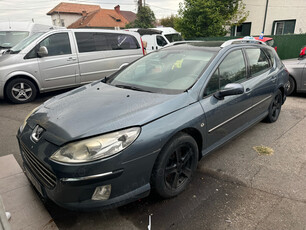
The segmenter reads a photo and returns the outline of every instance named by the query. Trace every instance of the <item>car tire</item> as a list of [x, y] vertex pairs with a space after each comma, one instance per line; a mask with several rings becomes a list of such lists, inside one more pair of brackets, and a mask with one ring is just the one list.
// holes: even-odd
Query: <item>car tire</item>
[[271, 123], [275, 122], [278, 118], [281, 110], [282, 103], [282, 92], [278, 89], [275, 95], [274, 96], [272, 101], [269, 107], [268, 114], [265, 120], [266, 122]]
[[295, 90], [296, 84], [294, 79], [292, 78], [294, 77], [289, 76], [289, 86], [287, 90], [287, 95], [291, 95]]
[[29, 102], [34, 100], [37, 94], [37, 90], [35, 86], [30, 80], [23, 78], [16, 78], [9, 82], [5, 90], [5, 94], [7, 99], [13, 103], [20, 104]]
[[172, 138], [164, 147], [158, 157], [155, 164], [152, 175], [152, 185], [155, 190], [157, 194], [163, 198], [170, 198], [176, 196], [184, 190], [190, 182], [198, 163], [198, 157], [199, 153], [198, 146], [195, 140], [190, 135], [181, 132]]

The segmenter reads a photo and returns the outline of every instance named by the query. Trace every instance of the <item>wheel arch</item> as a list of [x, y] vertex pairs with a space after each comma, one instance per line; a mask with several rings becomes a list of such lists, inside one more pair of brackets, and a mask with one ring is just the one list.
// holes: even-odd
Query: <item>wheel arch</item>
[[12, 74], [8, 77], [4, 85], [3, 90], [3, 94], [5, 98], [6, 96], [5, 94], [7, 86], [12, 80], [20, 78], [29, 80], [30, 81], [34, 84], [36, 88], [38, 93], [40, 92], [40, 85], [36, 78], [33, 76], [29, 74], [23, 73], [17, 73], [13, 75]]
[[[203, 141], [203, 137], [200, 131], [195, 128], [192, 127], [183, 129], [180, 131], [179, 132], [182, 132], [183, 132], [191, 136], [196, 142], [198, 146], [198, 150], [199, 154], [198, 159], [200, 160], [202, 156]], [[177, 133], [174, 136], [178, 133], [177, 131]]]

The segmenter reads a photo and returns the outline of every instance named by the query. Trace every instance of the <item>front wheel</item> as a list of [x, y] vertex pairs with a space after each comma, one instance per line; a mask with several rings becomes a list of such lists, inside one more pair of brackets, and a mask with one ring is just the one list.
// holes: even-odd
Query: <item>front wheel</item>
[[164, 198], [168, 198], [176, 196], [184, 190], [190, 182], [193, 174], [196, 169], [198, 161], [198, 147], [196, 142], [190, 135], [183, 133], [179, 133], [168, 142], [162, 150], [156, 162], [153, 170], [152, 179], [152, 184], [157, 194]]
[[268, 115], [265, 120], [269, 123], [271, 123], [275, 122], [278, 118], [281, 110], [282, 102], [282, 93], [279, 89], [276, 94], [275, 94], [273, 99], [269, 107], [268, 114]]
[[20, 78], [16, 78], [9, 82], [6, 88], [6, 89], [5, 93], [8, 100], [12, 102], [17, 104], [26, 103], [31, 101], [35, 99], [37, 92], [35, 85], [29, 80], [28, 79]]

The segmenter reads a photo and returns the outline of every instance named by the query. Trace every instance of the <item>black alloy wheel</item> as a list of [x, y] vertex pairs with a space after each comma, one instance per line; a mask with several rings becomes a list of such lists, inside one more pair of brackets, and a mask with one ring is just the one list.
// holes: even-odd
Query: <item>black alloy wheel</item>
[[183, 133], [179, 133], [164, 147], [159, 156], [155, 165], [152, 177], [153, 186], [155, 190], [161, 197], [165, 198], [169, 198], [177, 195], [183, 191], [187, 186], [190, 182], [193, 174], [196, 168], [198, 160], [198, 147], [196, 142], [190, 135]]
[[273, 99], [269, 107], [269, 112], [267, 118], [266, 116], [266, 121], [270, 123], [271, 123], [275, 122], [278, 118], [281, 110], [282, 102], [282, 92], [279, 90], [278, 90]]

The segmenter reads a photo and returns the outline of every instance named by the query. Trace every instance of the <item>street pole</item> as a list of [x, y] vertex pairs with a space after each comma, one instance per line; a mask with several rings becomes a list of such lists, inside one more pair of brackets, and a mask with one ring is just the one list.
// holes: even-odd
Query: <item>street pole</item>
[[262, 33], [264, 34], [265, 29], [266, 19], [268, 8], [269, 0], [266, 0], [266, 5], [264, 19]]

